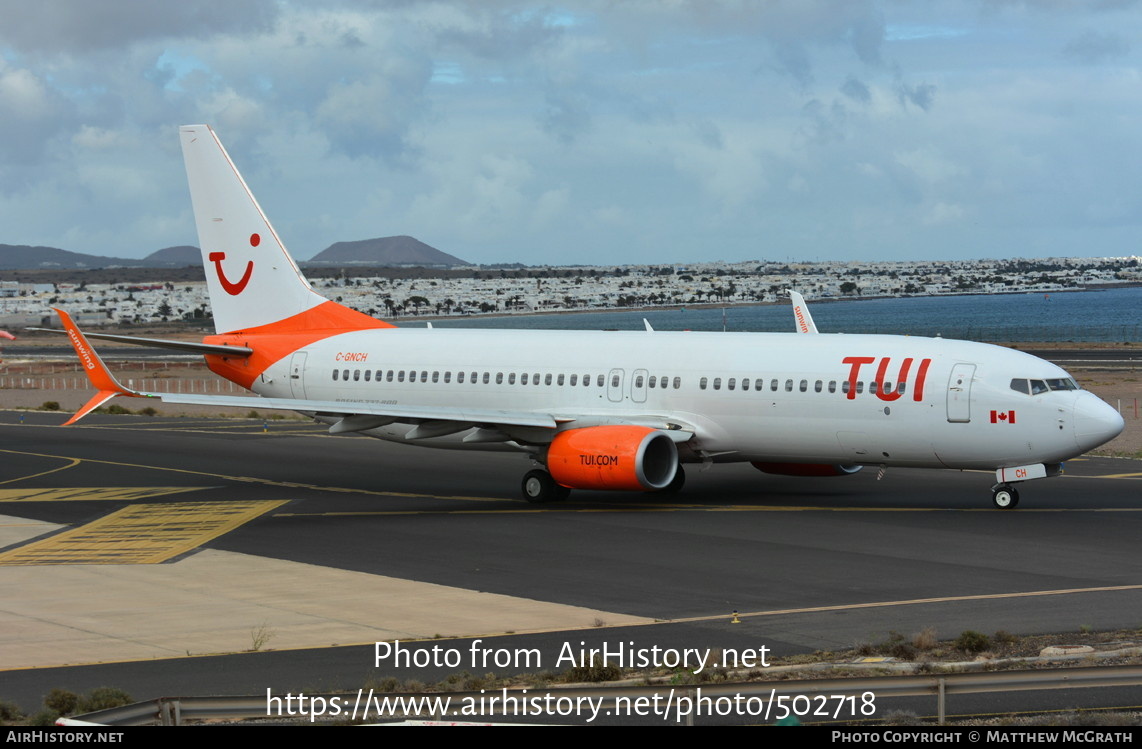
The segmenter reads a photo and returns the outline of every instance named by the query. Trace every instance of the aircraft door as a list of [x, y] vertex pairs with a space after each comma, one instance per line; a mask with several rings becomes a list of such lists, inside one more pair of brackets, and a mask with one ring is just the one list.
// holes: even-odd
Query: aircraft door
[[952, 369], [947, 388], [947, 420], [951, 422], [964, 423], [970, 422], [970, 399], [971, 385], [976, 367], [974, 364], [958, 363]]
[[633, 372], [631, 391], [631, 397], [634, 402], [643, 404], [646, 400], [648, 371], [644, 369], [638, 369]]
[[304, 372], [307, 354], [304, 352], [296, 352], [291, 356], [290, 369], [290, 384], [292, 397], [296, 399], [305, 399], [304, 378]]
[[608, 397], [611, 402], [621, 402], [623, 399], [623, 388], [624, 370], [617, 368], [611, 370], [608, 376]]

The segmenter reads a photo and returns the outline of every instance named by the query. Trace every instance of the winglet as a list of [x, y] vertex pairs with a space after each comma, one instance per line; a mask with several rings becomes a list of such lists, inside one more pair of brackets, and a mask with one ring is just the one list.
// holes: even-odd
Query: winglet
[[816, 334], [818, 331], [810, 313], [803, 295], [798, 292], [793, 290], [788, 291], [792, 304], [798, 333]]
[[139, 398], [140, 394], [124, 387], [118, 382], [68, 314], [63, 309], [53, 308], [59, 317], [92, 385], [100, 391], [94, 396], [73, 416], [64, 425], [71, 425], [115, 396], [120, 394]]

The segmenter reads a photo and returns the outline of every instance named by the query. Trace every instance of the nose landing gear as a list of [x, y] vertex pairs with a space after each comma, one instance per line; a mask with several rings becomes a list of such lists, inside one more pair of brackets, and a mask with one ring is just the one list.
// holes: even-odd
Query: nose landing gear
[[999, 484], [993, 488], [993, 502], [997, 509], [1011, 509], [1017, 506], [1019, 502], [1019, 495], [1017, 490], [1009, 484]]

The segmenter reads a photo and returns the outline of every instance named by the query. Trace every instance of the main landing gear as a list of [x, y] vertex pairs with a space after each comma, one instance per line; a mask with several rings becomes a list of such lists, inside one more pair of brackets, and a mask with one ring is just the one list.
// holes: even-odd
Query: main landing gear
[[532, 503], [541, 503], [566, 500], [570, 493], [570, 489], [557, 483], [546, 470], [536, 469], [528, 472], [524, 477], [522, 483], [522, 492], [525, 500]]
[[1019, 495], [1017, 490], [1009, 484], [999, 484], [993, 488], [993, 503], [999, 509], [1011, 509], [1016, 507], [1019, 502]]

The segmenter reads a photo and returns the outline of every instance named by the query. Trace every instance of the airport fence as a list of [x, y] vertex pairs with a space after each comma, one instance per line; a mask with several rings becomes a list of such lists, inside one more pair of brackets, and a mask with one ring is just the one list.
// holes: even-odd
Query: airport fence
[[1029, 342], [1072, 343], [1133, 343], [1142, 342], [1142, 324], [1100, 327], [1072, 325], [1058, 325], [1049, 327], [1041, 325], [977, 325], [952, 322], [948, 324], [929, 324], [908, 322], [898, 325], [884, 325], [849, 323], [827, 332], [842, 332], [850, 334], [880, 334], [943, 338], [994, 343]]
[[[832, 720], [840, 724], [878, 724], [889, 710], [884, 704], [888, 699], [934, 697], [938, 724], [946, 724], [949, 698], [961, 695], [1068, 689], [1142, 687], [1142, 665], [1123, 665], [1031, 670], [751, 682], [729, 682], [679, 686], [557, 687], [495, 690], [498, 701], [488, 704], [485, 692], [420, 693], [376, 692], [370, 689], [355, 693], [305, 694], [310, 706], [322, 705], [326, 715], [290, 713], [295, 721], [310, 722], [427, 719], [457, 722], [451, 710], [438, 715], [426, 710], [432, 706], [459, 705], [467, 701], [490, 706], [476, 717], [463, 719], [487, 724], [493, 720], [520, 716], [511, 712], [512, 707], [536, 698], [537, 694], [557, 704], [562, 700], [576, 705], [587, 699], [601, 705], [665, 705], [674, 708], [664, 725], [692, 725], [719, 722], [731, 713], [750, 723], [774, 723], [780, 719], [780, 708], [807, 722]], [[267, 694], [256, 696], [163, 698], [81, 715], [75, 719], [106, 725], [180, 725], [210, 721], [272, 720], [279, 723], [286, 716], [272, 707], [284, 698]], [[388, 710], [382, 715], [360, 714], [359, 706], [377, 705], [381, 699]], [[528, 724], [537, 724], [554, 715], [526, 714]], [[823, 704], [837, 707], [837, 714], [820, 715], [817, 709]], [[702, 704], [714, 708], [712, 715], [695, 709]], [[748, 714], [735, 713], [744, 703]], [[871, 694], [874, 711], [867, 711]], [[327, 708], [338, 705], [336, 716]], [[401, 711], [400, 706], [419, 708]], [[347, 715], [351, 705], [355, 715]]]
[[[146, 391], [183, 394], [239, 394], [247, 392], [234, 383], [211, 374], [201, 362], [176, 362], [125, 360], [121, 361], [105, 360], [106, 365], [114, 372], [125, 386]], [[4, 365], [0, 370], [0, 389], [79, 390], [87, 390], [91, 387], [79, 364], [70, 362], [41, 362], [33, 361]]]

